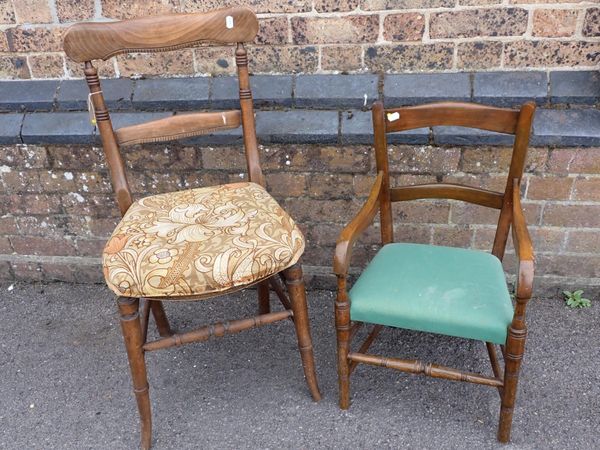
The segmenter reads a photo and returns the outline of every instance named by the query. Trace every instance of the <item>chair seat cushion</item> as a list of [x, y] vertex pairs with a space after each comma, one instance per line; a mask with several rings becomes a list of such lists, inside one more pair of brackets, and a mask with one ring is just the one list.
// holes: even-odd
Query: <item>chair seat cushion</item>
[[294, 221], [262, 187], [254, 183], [236, 183], [151, 196], [133, 203], [120, 222], [106, 245], [103, 255], [103, 270], [108, 285], [117, 295], [131, 297], [206, 297], [252, 284], [291, 266], [297, 262], [304, 250], [304, 238]]
[[349, 292], [351, 320], [480, 340], [501, 344], [505, 344], [508, 328], [513, 316], [513, 308], [501, 263], [494, 255], [479, 251], [429, 245], [395, 243], [386, 245], [374, 257]]

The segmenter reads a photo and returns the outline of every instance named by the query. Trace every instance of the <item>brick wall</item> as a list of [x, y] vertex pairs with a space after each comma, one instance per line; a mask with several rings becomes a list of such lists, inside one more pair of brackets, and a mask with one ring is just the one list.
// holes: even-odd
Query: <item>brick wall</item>
[[[0, 148], [1, 203], [9, 212], [0, 216], [0, 279], [88, 281], [102, 281], [98, 257], [108, 235], [119, 221], [101, 149], [88, 146], [38, 146], [16, 145]], [[530, 150], [524, 186], [524, 205], [537, 252], [537, 284], [543, 293], [554, 292], [559, 288], [597, 286], [600, 275], [600, 148], [534, 148]], [[306, 234], [308, 245], [304, 259], [312, 286], [332, 287], [331, 264], [334, 244], [340, 230], [357, 211], [372, 182], [374, 161], [370, 146], [271, 145], [260, 147], [269, 190], [297, 220]], [[245, 163], [239, 147], [193, 147], [160, 145], [135, 147], [124, 152], [131, 173], [130, 181], [136, 196], [243, 179]], [[407, 184], [437, 181], [460, 182], [492, 189], [503, 189], [511, 149], [504, 147], [443, 147], [399, 145], [392, 147], [391, 168], [396, 184]], [[396, 240], [490, 249], [498, 212], [457, 202], [419, 201], [395, 205]], [[378, 228], [371, 228], [355, 252], [354, 267], [360, 267], [373, 255], [378, 237]], [[510, 250], [505, 261], [509, 274], [514, 268], [514, 253]]]
[[[263, 0], [49, 0], [0, 0], [0, 79], [81, 77], [80, 67], [65, 60], [61, 50], [61, 35], [70, 22], [91, 19], [120, 19], [150, 14], [197, 11], [240, 3], [250, 5], [260, 16], [261, 32], [252, 48], [252, 70], [257, 73], [386, 71], [391, 72], [426, 71], [497, 70], [564, 68], [584, 69], [597, 68], [600, 63], [600, 10], [597, 0], [301, 0], [285, 1]], [[220, 74], [233, 72], [234, 66], [231, 51], [218, 48], [200, 48], [173, 53], [120, 56], [101, 65], [103, 76]]]

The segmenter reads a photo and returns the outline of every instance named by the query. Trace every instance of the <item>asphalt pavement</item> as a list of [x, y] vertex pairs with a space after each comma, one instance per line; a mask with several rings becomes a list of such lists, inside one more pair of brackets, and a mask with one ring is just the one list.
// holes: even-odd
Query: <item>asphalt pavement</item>
[[[532, 299], [528, 313], [530, 333], [520, 383], [511, 444], [502, 446], [495, 441], [500, 398], [493, 388], [405, 374], [387, 369], [359, 366], [351, 378], [352, 404], [348, 411], [338, 410], [332, 291], [309, 291], [309, 305], [318, 372], [323, 398], [320, 403], [313, 403], [304, 382], [292, 326], [289, 321], [219, 339], [147, 355], [154, 423], [154, 449], [356, 449], [393, 448], [430, 449], [600, 449], [600, 299], [586, 310], [567, 310], [560, 299]], [[102, 285], [39, 284], [0, 284], [0, 449], [134, 449], [139, 444], [138, 419], [113, 295]], [[484, 344], [479, 342], [386, 328], [372, 348], [372, 353], [430, 361], [474, 371], [491, 372]], [[166, 305], [173, 327], [179, 330], [215, 321], [253, 315], [256, 310], [256, 292], [249, 291], [214, 300]]]

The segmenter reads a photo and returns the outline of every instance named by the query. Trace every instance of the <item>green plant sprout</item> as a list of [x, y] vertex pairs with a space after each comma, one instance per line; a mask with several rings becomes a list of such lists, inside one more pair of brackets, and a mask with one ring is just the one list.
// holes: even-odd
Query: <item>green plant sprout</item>
[[591, 302], [588, 298], [582, 298], [583, 290], [577, 290], [573, 292], [567, 291], [563, 291], [564, 299], [567, 306], [573, 309], [576, 308], [586, 308], [591, 306]]

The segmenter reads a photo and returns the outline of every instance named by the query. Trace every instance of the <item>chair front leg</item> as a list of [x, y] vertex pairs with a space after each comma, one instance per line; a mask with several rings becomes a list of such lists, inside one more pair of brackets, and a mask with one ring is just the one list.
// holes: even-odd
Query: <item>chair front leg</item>
[[160, 337], [168, 337], [173, 335], [173, 331], [171, 330], [170, 325], [163, 306], [161, 301], [155, 300], [149, 300], [152, 313], [154, 317]]
[[508, 336], [505, 351], [505, 362], [504, 385], [501, 397], [501, 403], [500, 420], [497, 438], [500, 442], [505, 443], [510, 440], [511, 429], [520, 368], [524, 352], [527, 333], [527, 327], [515, 328], [512, 324], [508, 332]]
[[337, 342], [338, 364], [339, 403], [341, 409], [348, 409], [350, 405], [350, 390], [349, 386], [350, 370], [350, 366], [348, 360], [351, 324], [349, 307], [349, 303], [346, 291], [346, 278], [338, 275], [338, 290], [337, 299], [335, 303], [335, 318]]
[[258, 284], [258, 315], [267, 314], [270, 312], [270, 293], [269, 280], [262, 282]]
[[118, 302], [121, 326], [129, 362], [133, 384], [134, 391], [136, 398], [141, 424], [141, 449], [148, 450], [151, 446], [152, 425], [151, 420], [151, 409], [149, 395], [149, 387], [147, 379], [145, 359], [142, 347], [142, 332], [139, 314], [139, 299], [133, 298], [119, 297]]
[[285, 282], [289, 295], [294, 316], [294, 323], [305, 376], [311, 395], [314, 401], [319, 401], [321, 396], [317, 380], [308, 314], [305, 287], [302, 270], [300, 264], [296, 264], [284, 271]]

